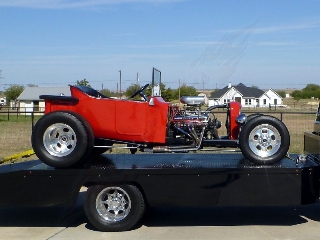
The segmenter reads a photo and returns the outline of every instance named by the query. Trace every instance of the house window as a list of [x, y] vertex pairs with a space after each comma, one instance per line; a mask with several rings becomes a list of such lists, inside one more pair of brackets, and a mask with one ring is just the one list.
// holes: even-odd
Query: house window
[[39, 111], [39, 101], [33, 101], [33, 111]]
[[263, 103], [265, 106], [267, 102], [266, 99], [263, 99]]
[[245, 105], [251, 105], [251, 99], [245, 99]]

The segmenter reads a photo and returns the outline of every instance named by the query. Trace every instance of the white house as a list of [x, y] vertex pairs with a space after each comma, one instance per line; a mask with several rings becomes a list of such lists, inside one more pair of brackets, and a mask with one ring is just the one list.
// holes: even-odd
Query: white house
[[71, 96], [70, 89], [69, 87], [26, 87], [23, 92], [22, 92], [18, 98], [20, 111], [31, 112], [44, 111], [45, 103], [43, 99], [39, 99], [40, 94], [41, 95], [60, 95]]
[[4, 98], [0, 98], [0, 106], [5, 105], [7, 104], [6, 97], [2, 97]]
[[283, 105], [283, 101], [281, 96], [272, 89], [268, 89], [270, 90], [265, 91], [263, 95], [259, 98], [259, 106], [263, 106], [261, 107], [272, 105], [270, 106]]
[[280, 96], [272, 89], [265, 91], [261, 90], [257, 88], [248, 87], [241, 83], [235, 86], [231, 86], [231, 82], [225, 87], [219, 90], [212, 95], [209, 99], [209, 106], [219, 105], [227, 103], [231, 101], [235, 101], [240, 102], [243, 107], [267, 107], [275, 105], [281, 105], [283, 104], [281, 96]]

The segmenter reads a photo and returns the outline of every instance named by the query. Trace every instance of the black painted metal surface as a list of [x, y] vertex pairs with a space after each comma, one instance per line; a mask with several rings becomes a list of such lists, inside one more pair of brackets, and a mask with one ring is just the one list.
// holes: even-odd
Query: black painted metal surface
[[[284, 159], [277, 164], [268, 166], [255, 165], [243, 158], [243, 154], [189, 154], [106, 154], [99, 157], [95, 162], [81, 168], [59, 169], [52, 168], [38, 161], [0, 166], [0, 206], [38, 206], [71, 205], [76, 200], [80, 187], [108, 183], [116, 184], [129, 183], [137, 185], [141, 190], [150, 205], [209, 206], [282, 206], [308, 204], [317, 202], [319, 198], [319, 168], [318, 164], [308, 159], [297, 164], [294, 160]], [[296, 154], [290, 157], [296, 159]]]

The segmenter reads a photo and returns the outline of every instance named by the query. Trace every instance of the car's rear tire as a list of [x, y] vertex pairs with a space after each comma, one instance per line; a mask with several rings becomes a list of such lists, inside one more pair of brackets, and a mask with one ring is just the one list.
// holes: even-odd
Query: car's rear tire
[[101, 231], [125, 231], [130, 229], [137, 224], [137, 223], [142, 217], [145, 210], [145, 203], [144, 198], [140, 190], [136, 186], [128, 184], [112, 185], [97, 185], [89, 187], [86, 194], [84, 205], [85, 212], [88, 219], [92, 225]]
[[74, 113], [64, 112], [52, 112], [39, 119], [33, 129], [31, 140], [34, 151], [40, 160], [46, 164], [53, 167], [62, 168], [70, 167], [83, 162], [86, 155], [87, 155], [91, 152], [93, 145], [93, 134], [88, 122], [80, 116]]
[[250, 161], [257, 164], [267, 165], [276, 163], [285, 157], [288, 151], [290, 144], [290, 136], [288, 130], [283, 122], [278, 119], [274, 117], [265, 115], [256, 116], [249, 120], [243, 127], [240, 134], [239, 138], [239, 142], [240, 148], [244, 156]]

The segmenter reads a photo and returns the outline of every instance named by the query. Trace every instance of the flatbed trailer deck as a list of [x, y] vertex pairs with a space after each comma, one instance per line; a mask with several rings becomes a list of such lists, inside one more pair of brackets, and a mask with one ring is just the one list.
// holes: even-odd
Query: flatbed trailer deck
[[94, 226], [103, 231], [119, 231], [131, 229], [142, 216], [146, 206], [293, 206], [310, 204], [319, 202], [319, 190], [320, 168], [319, 163], [307, 157], [298, 162], [299, 155], [290, 155], [291, 159], [285, 157], [278, 164], [263, 166], [254, 164], [245, 159], [242, 154], [190, 154], [174, 153], [172, 154], [104, 154], [97, 158], [93, 163], [77, 168], [58, 169], [47, 166], [39, 160], [0, 166], [0, 185], [1, 189], [0, 200], [0, 206], [21, 206], [26, 207], [39, 206], [72, 206], [75, 202], [82, 186], [88, 187], [85, 208], [88, 219]]

